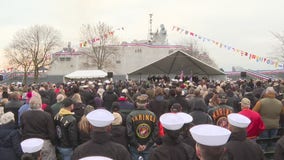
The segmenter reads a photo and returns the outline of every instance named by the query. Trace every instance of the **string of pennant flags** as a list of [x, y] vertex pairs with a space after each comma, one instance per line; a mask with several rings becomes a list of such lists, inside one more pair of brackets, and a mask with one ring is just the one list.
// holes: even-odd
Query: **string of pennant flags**
[[95, 43], [100, 41], [102, 38], [107, 39], [109, 37], [114, 35], [115, 30], [124, 30], [124, 27], [119, 27], [121, 28], [117, 28], [113, 31], [109, 31], [111, 32], [106, 33], [101, 37], [95, 37], [91, 39], [82, 41], [81, 43], [80, 41], [80, 48], [84, 47], [88, 47], [87, 46]]
[[201, 35], [197, 34], [193, 32], [177, 26], [173, 26], [172, 31], [175, 31], [180, 33], [181, 34], [189, 35], [190, 36], [203, 42], [207, 42], [217, 46], [218, 47], [226, 49], [229, 51], [232, 51], [240, 55], [240, 56], [244, 56], [249, 58], [249, 60], [254, 60], [257, 62], [259, 62], [275, 66], [277, 68], [284, 68], [284, 64], [281, 63], [277, 60], [272, 60], [272, 59], [256, 55], [256, 54], [249, 53], [240, 49], [225, 44], [219, 41], [213, 40]]

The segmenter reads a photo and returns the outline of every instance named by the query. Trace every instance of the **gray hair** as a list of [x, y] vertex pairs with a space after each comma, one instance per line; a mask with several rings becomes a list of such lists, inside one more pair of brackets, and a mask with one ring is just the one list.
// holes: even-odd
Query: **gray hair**
[[42, 105], [42, 101], [40, 95], [38, 94], [33, 96], [32, 97], [30, 100], [29, 104], [31, 109], [41, 109]]
[[265, 94], [273, 93], [274, 95], [276, 93], [273, 87], [267, 87], [265, 91]]

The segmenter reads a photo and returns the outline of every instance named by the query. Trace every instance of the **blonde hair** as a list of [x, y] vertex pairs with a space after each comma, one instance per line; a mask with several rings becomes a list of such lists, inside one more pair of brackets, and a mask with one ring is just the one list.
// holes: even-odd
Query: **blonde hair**
[[84, 114], [81, 118], [81, 119], [78, 124], [78, 126], [79, 130], [85, 133], [89, 134], [90, 132], [90, 124], [86, 117], [86, 115], [90, 112], [94, 110], [94, 107], [90, 105], [87, 105], [85, 109], [84, 110]]
[[72, 100], [77, 103], [82, 103], [81, 97], [80, 94], [77, 93], [72, 96]]
[[79, 130], [85, 133], [89, 134], [90, 132], [90, 124], [86, 117], [86, 115], [83, 115], [81, 118], [80, 123], [79, 121], [78, 126]]

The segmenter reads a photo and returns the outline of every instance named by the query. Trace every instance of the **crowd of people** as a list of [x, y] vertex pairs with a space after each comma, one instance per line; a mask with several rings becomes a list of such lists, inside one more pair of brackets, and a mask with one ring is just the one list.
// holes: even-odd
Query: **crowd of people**
[[238, 160], [265, 160], [264, 152], [275, 149], [274, 159], [279, 160], [284, 160], [284, 135], [274, 144], [257, 144], [257, 140], [261, 138], [269, 138], [282, 136], [281, 129], [284, 125], [284, 96], [284, 81], [278, 80], [257, 80], [215, 81], [204, 78], [191, 80], [186, 80], [151, 77], [144, 81], [129, 80], [113, 82], [109, 80], [96, 80], [70, 81], [66, 83], [45, 83], [25, 85], [6, 84], [0, 85], [0, 159], [15, 160], [21, 159], [30, 160], [36, 159], [47, 160], [60, 160], [96, 159], [105, 158], [119, 160], [193, 160], [197, 159], [204, 160], [215, 160], [219, 159], [226, 160], [234, 159]]

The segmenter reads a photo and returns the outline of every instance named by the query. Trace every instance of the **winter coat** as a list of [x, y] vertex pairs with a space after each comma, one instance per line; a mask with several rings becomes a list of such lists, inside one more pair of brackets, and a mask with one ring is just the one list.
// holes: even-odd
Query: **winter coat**
[[74, 148], [78, 145], [78, 141], [77, 124], [76, 119], [73, 115], [73, 113], [69, 111], [64, 108], [62, 108], [59, 112], [54, 118], [56, 126], [56, 129], [58, 141], [58, 146], [64, 148]]
[[81, 145], [77, 147], [74, 151], [72, 158], [72, 160], [77, 160], [84, 157], [93, 156], [103, 156], [108, 157], [112, 159], [119, 160], [131, 160], [131, 157], [129, 153], [125, 147], [120, 144], [111, 141], [111, 135], [105, 132], [92, 132], [91, 134], [92, 139]]
[[137, 109], [131, 112], [127, 117], [126, 123], [128, 138], [129, 136], [130, 145], [136, 148], [140, 145], [146, 145], [147, 147], [151, 147], [154, 143], [156, 139], [157, 135], [158, 128], [157, 127], [157, 119], [154, 113], [146, 109], [142, 108], [141, 109]]
[[0, 159], [7, 160], [19, 160], [22, 154], [22, 150], [20, 145], [21, 141], [21, 137], [20, 133], [17, 128], [14, 122], [9, 122], [9, 123], [1, 125], [0, 128]]
[[168, 111], [168, 103], [164, 98], [163, 96], [156, 96], [154, 100], [150, 101], [148, 108], [150, 111], [154, 112], [154, 113], [157, 117], [158, 121], [160, 117], [160, 116]]
[[21, 117], [21, 123], [22, 133], [23, 139], [34, 138], [39, 138], [47, 140], [50, 140], [52, 144], [55, 144], [55, 128], [54, 123], [52, 119], [50, 114], [41, 110], [29, 110], [25, 112], [24, 112]]
[[118, 100], [118, 98], [117, 94], [114, 93], [116, 92], [111, 91], [108, 91], [104, 92], [103, 96], [102, 100], [103, 98], [103, 105], [106, 109], [111, 110], [112, 104], [114, 102]]
[[112, 138], [112, 142], [113, 141], [122, 145], [126, 147], [127, 149], [128, 147], [128, 140], [126, 127], [121, 125], [112, 125], [111, 134]]
[[[126, 118], [129, 113], [133, 110], [135, 109], [135, 108], [134, 104], [126, 100], [120, 100], [118, 101], [119, 107], [119, 112], [123, 115], [121, 116]], [[125, 122], [126, 119], [122, 120]]]
[[10, 101], [5, 104], [4, 111], [5, 113], [10, 111], [14, 114], [15, 122], [18, 123], [18, 112], [19, 108], [23, 105], [21, 101], [16, 100], [12, 100]]
[[82, 116], [84, 115], [84, 111], [86, 107], [86, 105], [82, 103], [78, 103], [78, 102], [74, 104], [74, 110], [73, 108], [74, 116], [75, 117], [77, 122], [79, 122], [80, 121]]
[[232, 160], [265, 160], [263, 152], [261, 148], [258, 144], [253, 141], [246, 139], [246, 132], [245, 130], [241, 132], [232, 132], [231, 136], [230, 136], [229, 140], [225, 146], [226, 148], [226, 154], [227, 154], [229, 158], [227, 159]]
[[185, 97], [177, 95], [174, 99], [171, 100], [169, 106], [171, 106], [175, 103], [179, 103], [182, 107], [182, 111], [186, 113], [189, 113], [191, 110], [190, 106], [188, 102], [185, 98]]
[[212, 118], [209, 116], [210, 115], [202, 111], [194, 111], [189, 114], [193, 117], [193, 119], [192, 123], [195, 125], [204, 124], [211, 124], [213, 123]]
[[151, 154], [149, 158], [149, 160], [195, 160], [196, 158], [195, 152], [193, 148], [190, 146], [184, 143], [179, 139], [173, 139], [167, 136], [163, 137], [163, 144], [157, 147]]

